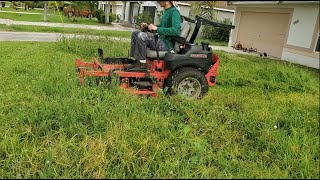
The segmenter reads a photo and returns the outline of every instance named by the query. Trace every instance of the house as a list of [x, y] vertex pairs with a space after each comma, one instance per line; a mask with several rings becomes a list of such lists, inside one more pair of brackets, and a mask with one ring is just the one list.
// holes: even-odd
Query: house
[[[133, 24], [134, 22], [134, 17], [139, 14], [143, 12], [147, 12], [154, 21], [154, 24], [157, 24], [159, 21], [159, 17], [157, 16], [158, 12], [162, 10], [162, 9], [156, 1], [109, 1], [111, 5], [110, 8], [110, 12], [116, 14], [120, 17], [120, 23], [129, 24]], [[181, 2], [177, 1], [177, 3], [180, 9], [180, 13], [185, 16], [189, 16], [190, 7], [190, 3]], [[99, 1], [98, 5], [98, 9], [101, 9], [105, 10], [106, 1]]]
[[[223, 21], [225, 19], [230, 19], [231, 21], [232, 22], [234, 18], [234, 13], [235, 11], [231, 9], [223, 8], [216, 7], [214, 8], [213, 8], [216, 14], [217, 20], [219, 21]], [[197, 37], [201, 38], [202, 36], [203, 38], [203, 33], [202, 33], [204, 26], [201, 26]]]
[[233, 20], [233, 24], [236, 27], [230, 32], [229, 47], [240, 41], [243, 47], [250, 48], [257, 48], [257, 52], [265, 52], [269, 56], [310, 67], [319, 69], [319, 46], [320, 42], [319, 25], [319, 1], [229, 1], [229, 6], [233, 6], [235, 9], [235, 15]]

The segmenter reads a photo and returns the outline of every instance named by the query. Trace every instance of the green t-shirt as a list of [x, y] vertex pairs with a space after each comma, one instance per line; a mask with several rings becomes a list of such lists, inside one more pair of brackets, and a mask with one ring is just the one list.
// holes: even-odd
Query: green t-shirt
[[159, 38], [163, 40], [169, 50], [173, 49], [173, 44], [168, 37], [169, 36], [180, 36], [181, 30], [181, 17], [179, 12], [173, 5], [171, 8], [165, 9], [160, 21], [160, 23], [157, 27], [157, 31], [159, 35]]

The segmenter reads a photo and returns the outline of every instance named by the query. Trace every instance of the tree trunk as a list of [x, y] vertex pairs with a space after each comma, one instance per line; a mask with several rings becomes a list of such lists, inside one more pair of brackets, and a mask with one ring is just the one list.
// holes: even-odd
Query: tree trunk
[[108, 24], [109, 22], [109, 16], [110, 8], [109, 1], [104, 1], [106, 2], [105, 9], [105, 24]]
[[48, 21], [47, 18], [47, 9], [48, 1], [44, 1], [44, 21], [47, 22]]
[[[92, 18], [92, 14], [93, 12], [91, 8], [90, 8], [90, 12], [89, 17], [90, 21]], [[91, 5], [92, 1], [90, 1], [90, 7], [92, 6], [92, 3]]]

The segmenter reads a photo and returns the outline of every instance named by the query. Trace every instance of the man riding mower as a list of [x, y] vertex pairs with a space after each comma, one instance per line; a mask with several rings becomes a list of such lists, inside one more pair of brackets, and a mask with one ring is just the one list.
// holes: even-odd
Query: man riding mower
[[[156, 91], [166, 89], [168, 94], [174, 94], [179, 93], [183, 95], [188, 99], [196, 99], [201, 97], [207, 93], [209, 86], [215, 86], [218, 73], [219, 59], [213, 51], [209, 44], [204, 42], [200, 45], [194, 42], [201, 26], [202, 25], [210, 25], [216, 27], [223, 28], [234, 29], [234, 26], [213, 22], [198, 16], [194, 20], [181, 15], [183, 21], [181, 24], [181, 34], [177, 37], [171, 37], [171, 40], [174, 44], [174, 52], [154, 50], [147, 49], [147, 53], [146, 66], [141, 68], [137, 67], [127, 69], [126, 67], [134, 62], [131, 58], [104, 58], [102, 49], [98, 50], [99, 57], [94, 59], [93, 63], [84, 62], [80, 59], [76, 59], [76, 67], [78, 71], [81, 85], [85, 85], [85, 76], [109, 77], [114, 73], [120, 80], [120, 87], [126, 89], [133, 94], [153, 96], [157, 96]], [[190, 40], [186, 41], [191, 30], [191, 23], [195, 24]], [[154, 33], [156, 43], [158, 39], [157, 32]]]

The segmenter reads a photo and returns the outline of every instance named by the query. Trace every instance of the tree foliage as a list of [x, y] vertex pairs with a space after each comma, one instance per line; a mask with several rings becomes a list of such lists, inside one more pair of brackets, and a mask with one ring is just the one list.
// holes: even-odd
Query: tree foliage
[[[229, 19], [218, 20], [217, 15], [217, 10], [215, 10], [216, 5], [216, 1], [193, 1], [191, 4], [191, 16], [195, 16], [197, 15], [202, 17], [211, 21], [218, 22], [226, 24], [232, 24], [231, 20]], [[212, 41], [227, 42], [228, 42], [229, 38], [230, 30], [225, 28], [217, 28], [210, 26], [204, 26], [202, 31], [203, 37]]]
[[191, 16], [195, 16], [194, 17], [197, 15], [209, 20], [216, 21], [217, 19], [216, 11], [214, 9], [216, 6], [216, 1], [192, 1], [191, 6]]
[[[205, 38], [210, 40], [213, 41], [224, 42], [228, 42], [229, 40], [230, 29], [221, 27], [217, 28], [209, 26], [208, 26], [203, 29], [203, 34]], [[225, 19], [218, 21], [220, 23], [232, 25], [232, 21], [228, 18], [225, 18]]]

